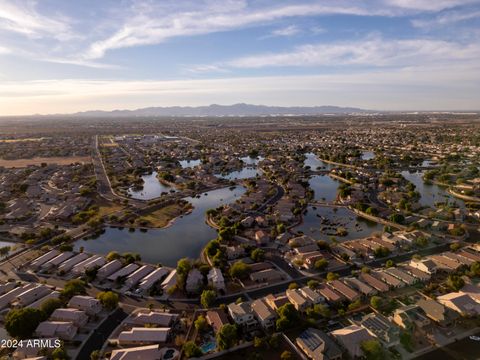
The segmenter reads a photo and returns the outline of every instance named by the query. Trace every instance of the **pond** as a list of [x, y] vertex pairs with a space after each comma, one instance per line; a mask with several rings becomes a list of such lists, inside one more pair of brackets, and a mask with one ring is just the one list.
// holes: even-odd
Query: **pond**
[[[383, 232], [383, 225], [357, 217], [353, 212], [346, 208], [337, 208], [321, 206], [315, 208], [309, 205], [303, 219], [303, 223], [299, 226], [294, 228], [295, 231], [301, 231], [305, 234], [317, 240], [329, 240], [330, 236], [334, 236], [339, 242], [343, 241], [366, 237], [371, 235], [375, 232]], [[336, 229], [340, 227], [344, 228], [349, 233], [345, 236], [337, 236]]]
[[259, 156], [255, 158], [253, 158], [249, 156], [245, 157], [242, 157], [240, 158], [246, 166], [256, 166], [258, 165], [260, 161], [264, 160], [264, 157]]
[[321, 201], [334, 201], [336, 198], [338, 186], [340, 185], [340, 182], [334, 179], [327, 175], [314, 175], [309, 179], [309, 183], [310, 187], [314, 190], [314, 200]]
[[361, 157], [362, 160], [367, 160], [365, 161], [371, 160], [375, 158], [375, 155], [373, 151], [363, 151]]
[[448, 193], [446, 188], [439, 186], [435, 184], [425, 184], [423, 179], [424, 171], [411, 172], [407, 171], [400, 172], [404, 178], [411, 182], [416, 186], [416, 190], [420, 193], [421, 197], [419, 201], [420, 205], [435, 208], [435, 203], [449, 201], [450, 203], [454, 203], [461, 208], [465, 208], [465, 205], [463, 201], [454, 197]]
[[80, 240], [74, 243], [77, 251], [82, 245], [86, 252], [105, 254], [111, 251], [116, 251], [120, 253], [129, 252], [139, 253], [144, 261], [155, 264], [160, 263], [167, 266], [175, 266], [179, 258], [188, 257], [195, 259], [199, 257], [202, 247], [217, 236], [216, 230], [205, 224], [205, 213], [208, 209], [215, 208], [223, 204], [231, 203], [238, 199], [245, 192], [245, 188], [238, 186], [234, 188], [224, 188], [203, 193], [199, 198], [184, 198], [195, 206], [192, 212], [178, 219], [169, 227], [161, 229], [152, 229], [145, 232], [137, 230], [132, 233], [129, 229], [107, 228], [98, 238], [89, 240]]
[[0, 248], [7, 247], [7, 246], [10, 247], [9, 255], [10, 254], [13, 252], [14, 252], [23, 245], [17, 243], [2, 241], [0, 241]]
[[199, 159], [195, 160], [183, 160], [179, 161], [182, 168], [193, 168], [200, 165], [201, 164], [201, 160]]
[[261, 170], [256, 168], [250, 167], [245, 167], [240, 170], [230, 172], [226, 174], [215, 174], [216, 177], [225, 179], [230, 180], [246, 179], [256, 177], [256, 176], [261, 174], [262, 172]]
[[305, 153], [306, 158], [304, 161], [304, 167], [308, 166], [314, 171], [318, 169], [330, 170], [334, 168], [333, 164], [326, 163], [322, 161], [313, 153]]
[[164, 184], [159, 181], [157, 177], [157, 172], [155, 171], [150, 174], [143, 175], [142, 178], [144, 182], [143, 185], [143, 189], [137, 190], [132, 187], [128, 189], [128, 193], [132, 198], [142, 200], [150, 200], [161, 196], [163, 192], [177, 191], [170, 186]]

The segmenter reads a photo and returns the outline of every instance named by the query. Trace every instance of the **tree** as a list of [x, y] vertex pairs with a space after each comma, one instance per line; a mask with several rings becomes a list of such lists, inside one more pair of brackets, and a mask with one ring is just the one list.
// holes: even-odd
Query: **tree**
[[307, 282], [307, 286], [311, 289], [317, 289], [320, 284], [320, 282], [316, 280], [312, 279]]
[[119, 253], [115, 251], [112, 251], [108, 253], [106, 257], [106, 260], [110, 262], [111, 261], [117, 259], [119, 259], [121, 257]]
[[293, 282], [289, 284], [288, 289], [292, 290], [294, 289], [298, 289], [299, 285], [295, 282]]
[[326, 277], [327, 281], [331, 281], [336, 280], [339, 278], [339, 274], [331, 272], [329, 272]]
[[52, 351], [52, 355], [51, 355], [53, 360], [68, 360], [69, 358], [69, 357], [66, 351], [63, 347], [56, 348]]
[[188, 358], [199, 357], [203, 355], [203, 354], [200, 348], [192, 341], [187, 341], [183, 346], [183, 351], [184, 355]]
[[219, 331], [216, 338], [217, 340], [217, 345], [220, 350], [225, 350], [230, 348], [236, 344], [237, 340], [237, 330], [235, 326], [230, 324], [226, 324], [222, 326], [222, 327]]
[[321, 258], [315, 262], [314, 266], [316, 270], [322, 271], [326, 269], [328, 265], [328, 261], [324, 258]]
[[205, 308], [209, 308], [212, 306], [216, 299], [216, 292], [213, 290], [204, 290], [201, 295], [201, 298], [200, 298], [202, 306]]
[[452, 251], [456, 251], [460, 249], [461, 248], [461, 244], [457, 242], [455, 243], [450, 244], [450, 248]]
[[287, 303], [279, 307], [277, 311], [279, 315], [279, 317], [276, 322], [276, 326], [278, 331], [283, 331], [293, 326], [298, 319], [298, 314], [294, 306], [290, 303]]
[[211, 240], [207, 245], [205, 249], [209, 257], [215, 256], [217, 252], [220, 248], [220, 242], [217, 240]]
[[187, 258], [181, 258], [177, 263], [177, 275], [183, 276], [187, 276], [192, 267], [192, 265], [189, 259]]
[[471, 276], [480, 276], [480, 262], [475, 262], [471, 264], [470, 269]]
[[63, 303], [60, 299], [56, 298], [51, 298], [42, 302], [40, 306], [40, 310], [42, 310], [45, 314], [47, 318], [57, 309], [62, 307]]
[[389, 259], [389, 261], [388, 259], [385, 265], [386, 268], [389, 268], [394, 267], [395, 264], [394, 264], [393, 260]]
[[446, 283], [447, 287], [454, 291], [459, 291], [465, 284], [463, 278], [457, 275], [452, 274], [448, 276]]
[[381, 246], [377, 248], [373, 251], [374, 256], [377, 258], [383, 258], [388, 256], [389, 254], [390, 256], [390, 250], [387, 248], [383, 246]]
[[46, 319], [46, 315], [42, 310], [33, 308], [21, 308], [19, 309], [13, 309], [9, 311], [5, 317], [4, 325], [9, 335], [15, 338], [25, 339], [31, 337], [33, 333], [39, 324]]
[[264, 260], [265, 258], [265, 251], [259, 248], [252, 250], [251, 256], [252, 260], [256, 262], [260, 262]]
[[286, 350], [281, 353], [280, 358], [282, 360], [293, 360], [294, 358], [293, 354], [290, 351]]
[[379, 341], [380, 340], [374, 339], [370, 339], [372, 340], [367, 340], [362, 342], [361, 344], [361, 348], [367, 360], [381, 360], [385, 359], [385, 354], [384, 350]]
[[208, 325], [206, 318], [202, 315], [199, 315], [195, 321], [194, 324], [195, 328], [200, 332], [204, 332], [207, 329]]
[[247, 264], [241, 261], [236, 261], [231, 267], [229, 271], [230, 276], [233, 278], [243, 279], [247, 277], [250, 273], [251, 271], [251, 267]]
[[90, 360], [100, 360], [100, 352], [99, 350], [95, 350], [91, 352], [90, 356]]
[[68, 299], [76, 295], [81, 295], [86, 293], [85, 286], [86, 288], [86, 286], [85, 282], [79, 279], [73, 279], [69, 281], [65, 284], [64, 288], [61, 293], [63, 297], [64, 297]]
[[111, 291], [107, 291], [105, 292], [101, 292], [97, 294], [97, 299], [101, 301], [102, 306], [109, 310], [113, 310], [113, 309], [117, 308], [119, 300], [119, 295]]
[[383, 306], [383, 302], [384, 302], [382, 297], [376, 296], [372, 296], [370, 300], [370, 304], [373, 308], [378, 310], [379, 309]]
[[402, 224], [404, 223], [405, 219], [403, 215], [398, 213], [393, 213], [389, 218], [389, 220], [395, 223]]

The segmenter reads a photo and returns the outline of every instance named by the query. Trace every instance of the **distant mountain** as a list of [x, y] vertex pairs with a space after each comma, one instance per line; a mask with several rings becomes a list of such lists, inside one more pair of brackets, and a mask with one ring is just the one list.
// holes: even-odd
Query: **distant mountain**
[[221, 105], [213, 104], [208, 106], [188, 107], [181, 107], [177, 106], [169, 107], [151, 107], [134, 110], [93, 111], [80, 112], [73, 114], [74, 116], [93, 117], [124, 117], [128, 116], [149, 117], [163, 116], [184, 117], [194, 116], [205, 117], [247, 116], [263, 116], [286, 115], [311, 115], [334, 114], [367, 113], [370, 111], [357, 108], [346, 107], [328, 106], [300, 107], [286, 107], [258, 105], [240, 103], [231, 105]]

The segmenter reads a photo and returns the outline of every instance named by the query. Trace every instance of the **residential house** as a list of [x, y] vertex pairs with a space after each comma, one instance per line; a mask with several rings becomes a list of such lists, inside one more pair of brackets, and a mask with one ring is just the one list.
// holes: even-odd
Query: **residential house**
[[150, 310], [146, 311], [142, 310], [134, 313], [126, 320], [126, 323], [134, 325], [139, 326], [153, 325], [157, 327], [171, 327], [176, 320], [179, 315], [165, 312], [155, 311]]
[[102, 280], [105, 279], [123, 267], [123, 265], [121, 261], [117, 259], [113, 259], [115, 260], [110, 261], [98, 269], [97, 274], [97, 278]]
[[411, 331], [416, 328], [421, 329], [428, 327], [431, 324], [429, 319], [424, 316], [421, 308], [417, 305], [406, 305], [408, 306], [403, 306], [395, 310], [393, 316], [393, 321], [399, 326], [404, 329]]
[[309, 328], [302, 332], [296, 339], [296, 344], [310, 359], [315, 360], [342, 360], [342, 352], [340, 348], [322, 331], [314, 328]]
[[467, 294], [462, 292], [453, 292], [445, 295], [438, 296], [436, 300], [441, 304], [457, 312], [463, 316], [475, 316], [480, 314], [480, 304]]
[[436, 301], [431, 299], [422, 299], [417, 302], [417, 304], [423, 311], [427, 317], [441, 326], [444, 327], [450, 326], [453, 322], [455, 318], [453, 311]]
[[126, 278], [127, 276], [135, 271], [139, 268], [139, 265], [135, 264], [136, 263], [131, 263], [122, 268], [115, 272], [111, 275], [109, 275], [107, 279], [114, 282], [120, 279]]
[[287, 289], [286, 291], [286, 295], [288, 299], [294, 306], [296, 310], [301, 312], [306, 311], [306, 310], [311, 304], [311, 303], [303, 294], [299, 289]]
[[280, 281], [284, 279], [284, 274], [279, 271], [275, 269], [267, 269], [262, 271], [252, 272], [250, 275], [250, 279], [255, 282], [263, 282], [272, 283]]
[[377, 337], [387, 348], [394, 346], [399, 345], [400, 341], [400, 329], [396, 326], [391, 323], [386, 317], [380, 314], [371, 313], [364, 316], [357, 324], [367, 329], [371, 333]]
[[243, 327], [247, 330], [250, 330], [257, 327], [257, 322], [250, 307], [250, 304], [244, 302], [239, 304], [232, 303], [228, 305], [228, 310], [229, 314], [232, 318], [235, 323], [236, 324]]
[[74, 295], [68, 303], [68, 307], [84, 311], [87, 314], [91, 316], [98, 315], [102, 310], [102, 305], [99, 300], [98, 300], [93, 297], [85, 295]]
[[72, 322], [54, 321], [44, 321], [39, 324], [36, 328], [35, 333], [38, 337], [45, 338], [59, 338], [62, 340], [73, 340], [73, 339], [77, 333], [77, 328]]
[[148, 290], [153, 287], [156, 283], [160, 281], [169, 273], [168, 269], [164, 267], [161, 267], [154, 270], [149, 274], [140, 280], [140, 285], [139, 283], [138, 288], [144, 291]]
[[129, 275], [127, 277], [125, 283], [126, 286], [131, 288], [137, 285], [139, 281], [151, 273], [155, 270], [155, 267], [151, 265], [147, 264], [145, 264]]
[[84, 311], [73, 308], [59, 308], [54, 310], [49, 319], [53, 321], [58, 321], [71, 322], [77, 327], [81, 327], [87, 324], [88, 320], [88, 315]]
[[375, 277], [368, 273], [362, 273], [359, 275], [359, 279], [375, 289], [379, 292], [382, 293], [382, 292], [386, 292], [389, 290], [389, 286]]
[[317, 292], [307, 286], [305, 287], [300, 288], [300, 291], [305, 298], [312, 304], [317, 304], [324, 303], [326, 299]]
[[341, 294], [347, 299], [352, 302], [360, 298], [360, 294], [354, 290], [349, 287], [339, 280], [334, 280], [326, 284], [329, 286], [334, 290]]
[[218, 268], [211, 268], [207, 276], [208, 282], [208, 284], [217, 290], [225, 290], [225, 281], [222, 273], [220, 269]]
[[203, 285], [203, 276], [198, 269], [194, 268], [188, 274], [185, 287], [185, 290], [190, 293], [195, 293], [199, 291]]
[[435, 274], [437, 270], [437, 264], [433, 261], [432, 260], [427, 258], [428, 259], [412, 259], [409, 264], [410, 267], [417, 269], [421, 271], [430, 275]]
[[276, 313], [269, 307], [264, 299], [257, 299], [251, 303], [251, 308], [255, 316], [262, 327], [267, 330], [273, 329], [275, 327]]
[[215, 334], [217, 334], [224, 325], [229, 324], [228, 318], [224, 312], [225, 311], [219, 310], [208, 310], [206, 314], [206, 319], [208, 323], [213, 329]]
[[361, 293], [365, 296], [370, 296], [375, 294], [378, 292], [374, 288], [361, 281], [354, 277], [349, 277], [343, 279], [346, 284], [354, 289], [358, 290]]
[[353, 325], [340, 329], [332, 331], [331, 334], [347, 351], [352, 358], [358, 358], [364, 355], [362, 351], [361, 346], [362, 342], [369, 340], [376, 339], [366, 329], [357, 325]]
[[166, 343], [170, 334], [170, 328], [154, 328], [134, 327], [131, 329], [126, 331], [122, 331], [118, 336], [118, 343], [123, 346], [124, 345], [132, 345], [151, 344]]

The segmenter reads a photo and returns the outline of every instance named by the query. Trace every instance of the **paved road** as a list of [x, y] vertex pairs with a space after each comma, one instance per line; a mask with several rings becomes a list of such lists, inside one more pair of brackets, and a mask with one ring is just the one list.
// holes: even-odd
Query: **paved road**
[[100, 350], [105, 342], [116, 327], [126, 318], [128, 314], [122, 309], [118, 308], [115, 312], [110, 315], [96, 330], [94, 330], [77, 354], [76, 359], [80, 360], [89, 359], [91, 353], [95, 350]]

